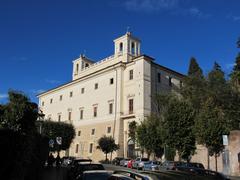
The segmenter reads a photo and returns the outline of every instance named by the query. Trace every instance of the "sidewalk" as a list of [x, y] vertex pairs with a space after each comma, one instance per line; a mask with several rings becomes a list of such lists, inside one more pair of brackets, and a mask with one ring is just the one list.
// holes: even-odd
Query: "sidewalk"
[[67, 180], [67, 170], [66, 168], [62, 168], [62, 167], [58, 169], [54, 167], [50, 168], [44, 168], [40, 176], [40, 180]]

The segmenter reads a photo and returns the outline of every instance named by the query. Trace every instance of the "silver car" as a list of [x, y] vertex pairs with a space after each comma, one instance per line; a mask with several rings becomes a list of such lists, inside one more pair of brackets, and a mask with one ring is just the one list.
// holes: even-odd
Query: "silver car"
[[132, 159], [125, 158], [120, 161], [120, 166], [122, 166], [127, 167], [128, 161]]
[[149, 159], [148, 158], [144, 158], [138, 157], [138, 159], [137, 157], [133, 163], [133, 168], [137, 169], [142, 170], [144, 166], [144, 163], [149, 161]]

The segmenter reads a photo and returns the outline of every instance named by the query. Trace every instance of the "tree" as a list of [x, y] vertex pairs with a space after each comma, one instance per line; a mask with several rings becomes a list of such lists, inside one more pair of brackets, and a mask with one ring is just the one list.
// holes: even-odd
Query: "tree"
[[135, 142], [136, 138], [136, 131], [137, 125], [136, 121], [133, 121], [129, 123], [129, 129], [128, 134], [131, 139]]
[[99, 149], [103, 152], [105, 153], [106, 157], [105, 161], [106, 160], [107, 162], [107, 154], [110, 153], [111, 153], [119, 149], [119, 145], [115, 144], [115, 141], [112, 136], [105, 136], [105, 135], [98, 140], [98, 144], [97, 149]]
[[0, 127], [1, 147], [6, 147], [1, 149], [1, 154], [4, 154], [2, 161], [6, 162], [3, 168], [1, 166], [0, 170], [3, 177], [7, 177], [7, 179], [20, 179], [18, 180], [27, 179], [34, 179], [39, 172], [39, 169], [43, 163], [46, 159], [48, 148], [48, 143], [46, 142], [44, 137], [40, 136], [37, 132], [35, 123], [38, 117], [38, 105], [30, 101], [30, 99], [21, 92], [11, 90], [8, 92], [9, 100], [6, 104], [0, 105]]
[[226, 124], [223, 114], [222, 110], [215, 105], [213, 99], [209, 98], [204, 104], [200, 112], [197, 117], [198, 121], [197, 119], [195, 126], [195, 131], [197, 139], [197, 143], [205, 145], [208, 149], [209, 153], [210, 156], [214, 156], [215, 157], [216, 165], [216, 172], [217, 170], [217, 158], [222, 151], [224, 147], [222, 143], [222, 135], [230, 133], [227, 131]]
[[198, 64], [196, 59], [195, 58], [191, 58], [190, 61], [188, 73], [188, 76], [185, 77], [183, 81], [183, 85], [184, 84], [180, 92], [184, 99], [186, 100], [194, 107], [195, 111], [199, 111], [200, 106], [202, 102], [203, 102], [205, 98], [206, 84], [204, 76], [202, 70]]
[[194, 154], [196, 148], [195, 145], [195, 136], [193, 130], [195, 114], [195, 112], [189, 103], [183, 100], [173, 96], [169, 101], [167, 110], [164, 114], [163, 129], [164, 139], [166, 144], [170, 147], [175, 148], [178, 152], [180, 158], [187, 160], [189, 160], [189, 157]]
[[149, 157], [151, 153], [154, 153], [155, 156], [159, 158], [161, 158], [163, 154], [163, 139], [161, 130], [162, 130], [160, 121], [156, 116], [152, 115], [148, 117], [137, 127], [136, 135], [137, 137], [137, 141], [140, 147], [147, 152], [147, 153]]
[[230, 79], [231, 77], [230, 81], [232, 85], [233, 89], [239, 92], [240, 92], [240, 54], [239, 52], [236, 58], [235, 63], [235, 64], [232, 71], [230, 75]]
[[8, 91], [9, 101], [6, 105], [2, 105], [1, 112], [0, 122], [0, 126], [3, 128], [10, 129], [14, 131], [19, 132], [23, 134], [30, 134], [37, 130], [35, 128], [35, 123], [38, 117], [38, 107], [36, 103], [30, 102], [29, 98], [26, 96], [21, 92], [10, 90], [12, 91]]
[[[41, 123], [42, 135], [48, 138], [49, 140], [52, 139], [54, 140], [54, 146], [49, 150], [58, 152], [61, 150], [65, 150], [69, 148], [71, 143], [75, 136], [75, 130], [72, 124], [65, 123], [61, 122], [47, 121], [43, 121], [38, 123], [40, 124]], [[62, 139], [62, 144], [60, 145], [58, 145], [56, 141], [56, 137], [61, 137]]]
[[201, 108], [197, 116], [195, 123], [195, 130], [198, 143], [205, 145], [208, 149], [210, 156], [214, 156], [216, 161], [216, 171], [217, 169], [217, 158], [219, 154], [223, 150], [222, 139], [222, 134], [229, 134], [229, 132], [233, 127], [235, 123], [233, 120], [233, 117], [236, 116], [236, 111], [234, 114], [230, 108], [233, 108], [232, 103], [233, 98], [230, 87], [227, 82], [225, 78], [224, 73], [221, 69], [221, 66], [215, 62], [212, 71], [209, 72], [207, 79], [207, 83], [206, 100], [201, 104]]

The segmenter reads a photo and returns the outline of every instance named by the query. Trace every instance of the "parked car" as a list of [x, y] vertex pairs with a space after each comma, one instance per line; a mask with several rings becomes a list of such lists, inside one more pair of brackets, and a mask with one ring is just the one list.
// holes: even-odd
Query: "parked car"
[[120, 165], [120, 161], [124, 159], [123, 157], [115, 157], [112, 162], [112, 164], [116, 165]]
[[128, 161], [127, 166], [129, 168], [133, 168], [133, 166], [134, 160], [132, 159]]
[[196, 168], [205, 169], [203, 164], [202, 163], [190, 162], [188, 164], [187, 162], [187, 167], [192, 168]]
[[91, 170], [89, 171], [85, 171], [75, 179], [79, 180], [77, 179], [86, 180], [108, 180], [108, 179], [111, 175], [113, 173], [112, 171], [100, 170]]
[[73, 180], [75, 180], [77, 178], [79, 179], [82, 175], [84, 171], [95, 170], [105, 170], [102, 164], [92, 163], [92, 160], [90, 159], [75, 159], [72, 164], [70, 169], [68, 173], [68, 179]]
[[125, 158], [120, 161], [120, 166], [128, 167], [127, 166], [127, 164], [129, 160], [132, 160], [128, 158]]
[[142, 169], [144, 170], [148, 170], [153, 171], [159, 170], [159, 165], [162, 164], [158, 161], [147, 161], [143, 163], [145, 164], [144, 165]]
[[186, 162], [174, 161], [166, 161], [162, 163], [163, 164], [159, 166], [159, 169], [162, 170], [179, 170], [177, 169], [186, 167]]
[[146, 162], [150, 160], [148, 158], [144, 158], [138, 157], [138, 159], [137, 157], [133, 163], [133, 168], [140, 169], [142, 169], [144, 165], [144, 162]]

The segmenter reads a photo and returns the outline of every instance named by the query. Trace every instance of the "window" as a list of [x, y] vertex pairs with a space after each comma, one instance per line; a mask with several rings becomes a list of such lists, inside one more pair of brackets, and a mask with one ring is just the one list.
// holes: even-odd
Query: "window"
[[71, 91], [69, 95], [71, 98], [73, 96], [73, 92]]
[[42, 103], [42, 106], [44, 106], [44, 100]]
[[76, 153], [78, 153], [79, 144], [76, 144], [75, 154]]
[[172, 86], [172, 79], [173, 78], [169, 77], [169, 86]]
[[94, 135], [95, 133], [95, 129], [93, 129], [92, 128], [91, 135]]
[[53, 101], [53, 100], [51, 97], [50, 102], [51, 105]]
[[133, 70], [130, 70], [129, 73], [129, 80], [132, 80], [133, 78]]
[[131, 44], [131, 53], [134, 54], [135, 54], [135, 45], [133, 41]]
[[113, 103], [110, 103], [109, 106], [109, 114], [112, 114], [113, 112]]
[[110, 84], [113, 84], [114, 83], [114, 79], [112, 77], [110, 80]]
[[78, 131], [78, 136], [81, 136], [81, 131]]
[[93, 110], [94, 110], [94, 115], [93, 113], [94, 117], [97, 117], [97, 107], [95, 106]]
[[61, 120], [61, 115], [59, 113], [58, 118], [58, 122], [62, 121]]
[[159, 84], [161, 81], [161, 73], [159, 73], [157, 74], [158, 82]]
[[122, 52], [123, 50], [123, 45], [122, 41], [119, 45], [119, 51]]
[[129, 114], [132, 114], [133, 112], [133, 99], [129, 99]]
[[90, 143], [89, 149], [89, 153], [92, 153], [93, 151], [93, 143]]
[[79, 64], [76, 64], [76, 73], [78, 73], [79, 69]]
[[81, 109], [80, 112], [80, 119], [83, 119], [83, 109]]
[[61, 102], [63, 97], [61, 94], [59, 98], [60, 100]]
[[82, 88], [81, 89], [81, 93], [84, 94], [84, 90], [86, 89]]
[[70, 110], [68, 113], [68, 120], [71, 121], [71, 117], [72, 113]]
[[98, 89], [98, 83], [95, 83], [95, 84], [94, 88], [97, 89]]
[[111, 133], [111, 127], [107, 127], [107, 133]]

